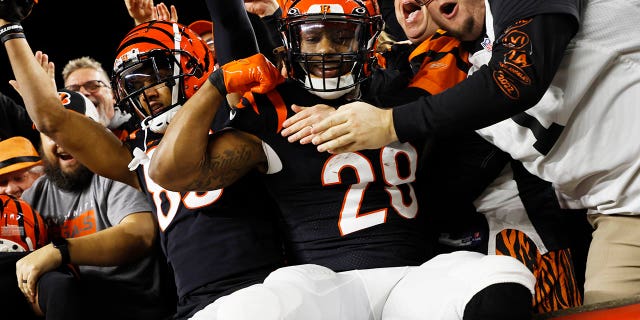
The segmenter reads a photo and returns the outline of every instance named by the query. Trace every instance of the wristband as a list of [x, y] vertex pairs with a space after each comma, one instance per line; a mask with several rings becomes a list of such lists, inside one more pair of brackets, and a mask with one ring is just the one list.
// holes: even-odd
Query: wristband
[[3, 44], [4, 43], [9, 40], [19, 38], [25, 38], [25, 37], [24, 33], [13, 33], [0, 37], [0, 40]]
[[6, 41], [17, 38], [25, 38], [22, 26], [18, 23], [10, 23], [3, 25], [0, 29], [0, 40], [3, 44]]
[[61, 263], [61, 265], [65, 265], [70, 263], [70, 256], [68, 248], [68, 241], [64, 238], [59, 237], [53, 239], [52, 242], [53, 247], [59, 250], [62, 258]]
[[219, 68], [213, 72], [209, 75], [208, 79], [211, 84], [216, 87], [222, 96], [226, 96], [227, 92], [226, 87], [224, 81], [224, 77], [222, 68]]
[[0, 36], [4, 36], [6, 34], [10, 33], [23, 32], [23, 30], [22, 26], [18, 23], [8, 23], [6, 24], [1, 26], [0, 29]]

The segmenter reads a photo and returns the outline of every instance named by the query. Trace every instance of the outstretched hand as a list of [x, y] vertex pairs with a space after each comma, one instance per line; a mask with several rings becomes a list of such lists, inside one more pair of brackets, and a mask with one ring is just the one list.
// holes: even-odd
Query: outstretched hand
[[262, 18], [266, 16], [271, 16], [279, 7], [279, 3], [275, 0], [244, 0], [245, 6], [246, 11], [253, 14], [257, 15]]
[[0, 18], [8, 22], [19, 23], [25, 18], [29, 15], [35, 3], [37, 3], [37, 0], [0, 0]]
[[246, 58], [232, 61], [224, 65], [210, 75], [209, 80], [223, 95], [230, 93], [243, 93], [251, 91], [257, 93], [265, 93], [271, 90], [284, 81], [284, 79], [279, 70], [263, 55], [258, 53]]
[[366, 149], [378, 149], [391, 143], [398, 140], [393, 123], [392, 109], [382, 109], [363, 102], [353, 102], [340, 107], [334, 112], [323, 120], [316, 124], [311, 128], [311, 134], [315, 135], [312, 140], [312, 144], [317, 145], [317, 150], [321, 152], [327, 151], [332, 154], [356, 151]]
[[[49, 60], [48, 55], [38, 50], [34, 55], [34, 56], [39, 65], [43, 68], [49, 77], [51, 81], [52, 86], [52, 90], [57, 90], [55, 79], [55, 66], [53, 62]], [[16, 80], [10, 80], [9, 82], [12, 87], [22, 96], [20, 85]]]
[[152, 12], [154, 9], [154, 5], [152, 0], [124, 0], [126, 7], [130, 17], [133, 18], [135, 26], [152, 19]]
[[129, 14], [133, 18], [135, 25], [138, 25], [153, 20], [157, 20], [173, 22], [177, 22], [178, 20], [177, 11], [174, 5], [171, 5], [170, 9], [162, 2], [155, 6], [153, 0], [124, 0]]
[[177, 23], [178, 21], [177, 8], [173, 5], [170, 6], [170, 10], [162, 1], [160, 4], [156, 5], [155, 10], [152, 10], [152, 20], [169, 21], [167, 22]]

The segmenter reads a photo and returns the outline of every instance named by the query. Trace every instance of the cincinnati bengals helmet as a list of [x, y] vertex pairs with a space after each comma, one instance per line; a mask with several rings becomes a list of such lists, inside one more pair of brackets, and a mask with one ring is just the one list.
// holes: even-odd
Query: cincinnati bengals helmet
[[[374, 52], [376, 40], [384, 25], [377, 2], [373, 0], [286, 0], [283, 9], [283, 15], [279, 25], [285, 46], [284, 59], [289, 77], [296, 80], [308, 90], [315, 94], [328, 99], [336, 98], [350, 91], [370, 75], [370, 71], [375, 62]], [[321, 43], [326, 41], [330, 42], [329, 47]]]
[[19, 252], [32, 251], [41, 247], [47, 243], [47, 234], [45, 224], [40, 214], [36, 211], [27, 203], [20, 199], [6, 195], [0, 195], [0, 252]]
[[[133, 110], [142, 120], [158, 122], [158, 129], [154, 130], [153, 123], [151, 129], [162, 133], [171, 116], [178, 110], [174, 107], [180, 106], [200, 88], [214, 68], [214, 58], [206, 43], [192, 30], [182, 24], [163, 21], [151, 21], [139, 25], [132, 29], [124, 38], [118, 46], [112, 79], [112, 85], [118, 105]], [[171, 90], [171, 104], [153, 102], [149, 93], [164, 86]]]

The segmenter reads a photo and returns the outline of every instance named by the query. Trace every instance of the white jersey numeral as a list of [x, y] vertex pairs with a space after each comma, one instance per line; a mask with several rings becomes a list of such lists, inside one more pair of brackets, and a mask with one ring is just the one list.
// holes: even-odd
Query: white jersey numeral
[[[329, 158], [325, 164], [322, 175], [322, 185], [331, 185], [341, 183], [340, 171], [346, 168], [350, 168], [356, 172], [357, 183], [351, 185], [345, 195], [339, 217], [338, 226], [342, 236], [386, 222], [388, 208], [366, 212], [360, 212], [361, 205], [368, 185], [376, 180], [371, 162], [361, 154], [353, 152], [335, 155]], [[396, 143], [385, 147], [380, 150], [380, 156], [384, 181], [387, 185], [385, 189], [390, 197], [391, 206], [403, 217], [411, 219], [416, 216], [418, 209], [417, 201], [413, 187], [410, 183], [414, 181], [417, 164], [417, 153], [414, 147], [407, 143], [402, 144]], [[409, 163], [410, 171], [406, 177], [400, 177], [397, 161], [398, 157], [404, 155]], [[410, 203], [405, 203], [402, 193], [397, 185], [406, 184], [409, 190]]]
[[[187, 209], [195, 209], [207, 206], [212, 204], [218, 200], [222, 194], [223, 189], [221, 189], [205, 192], [187, 192], [183, 199], [180, 193], [166, 190], [152, 180], [149, 176], [148, 169], [148, 165], [143, 165], [143, 169], [147, 190], [152, 196], [159, 225], [161, 231], [165, 231], [175, 217], [177, 213], [181, 201]], [[146, 152], [150, 160], [156, 148], [153, 148]]]

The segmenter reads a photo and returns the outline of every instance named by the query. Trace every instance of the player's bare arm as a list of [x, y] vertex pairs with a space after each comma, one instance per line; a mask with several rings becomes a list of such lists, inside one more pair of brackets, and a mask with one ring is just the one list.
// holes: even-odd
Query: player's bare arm
[[228, 186], [242, 176], [259, 163], [266, 161], [260, 142], [248, 134], [232, 130], [228, 130], [219, 134], [209, 135], [209, 128], [222, 101], [223, 97], [220, 93], [210, 82], [206, 82], [200, 90], [194, 94], [176, 114], [167, 129], [150, 163], [149, 175], [154, 181], [168, 190], [177, 191], [212, 190]]
[[149, 175], [157, 183], [167, 189], [175, 191], [181, 190], [192, 184], [200, 174], [200, 168], [203, 166], [208, 142], [209, 128], [221, 103], [223, 98], [220, 93], [210, 82], [206, 81], [201, 89], [194, 94], [175, 115], [171, 121], [151, 160], [149, 167]]
[[219, 135], [212, 136], [206, 149], [208, 149], [198, 175], [196, 179], [182, 191], [195, 190], [208, 190], [219, 189], [230, 185], [250, 171], [255, 168], [262, 172], [266, 171], [266, 164], [267, 160], [260, 140], [256, 137], [250, 134], [236, 130], [227, 130]]
[[210, 126], [226, 94], [232, 92], [267, 92], [284, 80], [277, 69], [263, 55], [257, 54], [248, 58], [233, 61], [223, 66], [212, 74], [209, 79], [184, 105], [176, 114], [169, 125], [150, 163], [149, 174], [154, 181], [168, 190], [183, 191], [213, 190], [228, 186], [252, 168], [267, 161], [259, 140], [251, 135], [234, 132], [227, 132], [209, 137]]
[[[128, 171], [126, 164], [132, 159], [129, 150], [110, 132], [100, 124], [83, 115], [64, 108], [49, 74], [43, 68], [38, 59], [42, 59], [42, 53], [36, 53], [36, 58], [25, 38], [15, 38], [4, 43], [21, 95], [28, 113], [38, 130], [51, 138], [91, 170], [99, 174], [128, 184], [139, 189], [139, 183], [134, 173]], [[0, 24], [5, 24], [5, 20], [0, 19]]]

